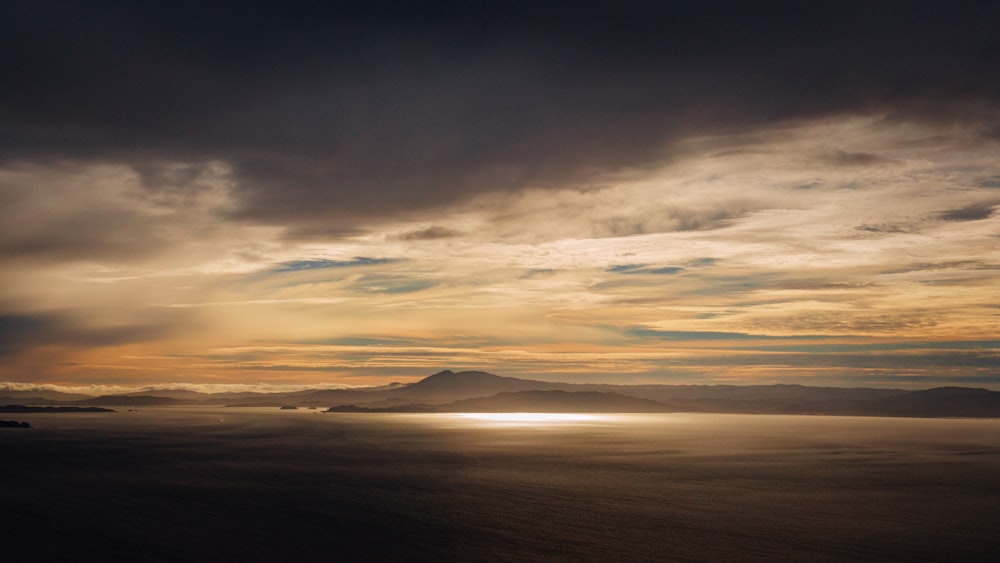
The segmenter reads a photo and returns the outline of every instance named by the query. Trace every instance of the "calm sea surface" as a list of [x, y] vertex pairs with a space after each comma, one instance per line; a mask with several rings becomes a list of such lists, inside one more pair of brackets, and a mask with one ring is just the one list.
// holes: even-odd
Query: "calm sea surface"
[[7, 561], [280, 561], [305, 558], [339, 561], [786, 561], [860, 560], [883, 561], [996, 561], [1000, 553], [1000, 420], [981, 420], [685, 414], [486, 417], [448, 414], [328, 414], [313, 410], [189, 407], [96, 414], [38, 414], [0, 415], [30, 422], [32, 429], [0, 429], [0, 559]]

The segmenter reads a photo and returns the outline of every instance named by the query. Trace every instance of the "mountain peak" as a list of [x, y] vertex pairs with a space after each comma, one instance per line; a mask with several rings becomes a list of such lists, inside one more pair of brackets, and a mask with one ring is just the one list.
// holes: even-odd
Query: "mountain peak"
[[412, 387], [429, 387], [463, 385], [477, 385], [485, 383], [513, 379], [479, 371], [467, 371], [455, 372], [451, 370], [444, 370], [435, 374], [429, 376], [409, 386]]
[[406, 387], [393, 391], [397, 396], [418, 397], [424, 400], [454, 400], [472, 397], [488, 396], [499, 392], [518, 391], [530, 389], [549, 389], [565, 385], [506, 377], [480, 371], [467, 371], [455, 372], [448, 369], [427, 377]]

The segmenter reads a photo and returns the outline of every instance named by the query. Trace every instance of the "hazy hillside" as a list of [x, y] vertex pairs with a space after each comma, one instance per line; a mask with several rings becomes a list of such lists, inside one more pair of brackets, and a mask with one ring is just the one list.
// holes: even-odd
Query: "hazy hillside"
[[67, 401], [84, 400], [92, 398], [90, 395], [72, 393], [68, 393], [43, 389], [21, 390], [16, 390], [5, 387], [0, 387], [0, 402], [6, 403], [11, 402], [16, 402], [22, 404], [49, 404], [54, 401]]
[[752, 385], [746, 386], [569, 384], [504, 377], [477, 371], [454, 372], [446, 369], [411, 384], [394, 384], [373, 388], [317, 389], [285, 393], [233, 392], [211, 394], [185, 390], [151, 389], [126, 394], [89, 397], [47, 392], [44, 396], [32, 391], [17, 391], [20, 396], [0, 397], [0, 402], [15, 404], [154, 406], [189, 404], [209, 404], [235, 406], [277, 406], [322, 407], [353, 406], [374, 411], [419, 409], [505, 411], [540, 411], [641, 412], [674, 411], [730, 413], [809, 414], [934, 417], [1000, 417], [1000, 392], [984, 389], [949, 387], [916, 391], [893, 389], [815, 387], [797, 385]]
[[817, 387], [791, 384], [775, 384], [773, 385], [748, 385], [744, 386], [730, 385], [601, 385], [596, 387], [624, 394], [649, 398], [657, 400], [698, 399], [721, 399], [739, 401], [767, 400], [794, 401], [860, 400], [864, 401], [906, 393], [903, 389]]
[[941, 387], [927, 390], [911, 392], [883, 399], [878, 404], [885, 413], [901, 416], [934, 417], [943, 416], [978, 417], [1000, 417], [1000, 393], [980, 388]]
[[187, 402], [175, 398], [146, 395], [106, 395], [82, 401], [75, 401], [74, 404], [79, 404], [109, 406], [163, 406], [184, 404]]
[[569, 390], [575, 388], [572, 384], [548, 382], [505, 377], [477, 371], [455, 372], [445, 370], [410, 385], [393, 390], [388, 395], [394, 399], [418, 400], [425, 402], [445, 402], [478, 397], [488, 397], [498, 393], [535, 390]]

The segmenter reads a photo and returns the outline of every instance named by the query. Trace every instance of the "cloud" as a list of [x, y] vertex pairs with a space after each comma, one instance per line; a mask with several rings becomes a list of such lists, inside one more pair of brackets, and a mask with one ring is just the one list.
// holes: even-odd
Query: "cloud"
[[735, 220], [746, 216], [761, 205], [747, 200], [736, 199], [725, 202], [719, 202], [705, 207], [657, 206], [647, 208], [646, 212], [631, 213], [625, 216], [615, 215], [598, 220], [595, 225], [595, 232], [600, 236], [628, 236], [664, 232], [709, 230], [723, 228], [732, 224]]
[[[83, 4], [7, 3], [0, 6], [0, 73], [11, 86], [0, 90], [0, 265], [4, 379], [120, 383], [161, 380], [304, 382], [422, 375], [456, 363], [512, 374], [600, 378], [629, 374], [691, 382], [737, 378], [827, 377], [840, 382], [901, 371], [862, 362], [883, 349], [781, 349], [805, 344], [860, 345], [895, 336], [919, 342], [988, 340], [996, 331], [996, 197], [1000, 84], [991, 53], [1000, 42], [993, 25], [1000, 7], [985, 3], [813, 3], [679, 2], [565, 6], [545, 3], [316, 6], [312, 10], [248, 4], [239, 11], [183, 1], [92, 7]], [[922, 349], [896, 349], [907, 372], [918, 374]], [[608, 327], [643, 327], [644, 336]], [[862, 358], [848, 367], [836, 354]]]
[[60, 324], [56, 318], [46, 315], [5, 314], [0, 317], [0, 355], [6, 355], [14, 353], [26, 346], [35, 343], [41, 339], [49, 339], [47, 332]]
[[41, 346], [52, 345], [95, 348], [155, 340], [163, 337], [171, 330], [168, 324], [135, 324], [104, 326], [89, 326], [85, 323], [65, 315], [53, 314], [7, 314], [0, 314], [0, 356], [9, 356]]
[[355, 257], [353, 260], [335, 260], [325, 259], [299, 260], [282, 263], [272, 271], [276, 272], [290, 272], [337, 268], [351, 268], [356, 267], [397, 263], [400, 259], [383, 258]]
[[407, 232], [398, 236], [402, 240], [432, 240], [448, 238], [452, 238], [460, 235], [460, 232], [446, 227], [433, 225], [426, 228]]
[[672, 341], [692, 341], [749, 340], [753, 341], [778, 339], [783, 340], [794, 340], [827, 338], [823, 336], [812, 335], [782, 336], [759, 335], [735, 332], [701, 331], [669, 331], [641, 328], [630, 328], [625, 332], [630, 336], [645, 339], [652, 339]]
[[384, 294], [402, 294], [418, 292], [434, 287], [438, 283], [432, 280], [418, 279], [405, 276], [391, 275], [364, 275], [348, 287], [358, 292]]
[[115, 256], [131, 257], [160, 251], [167, 242], [144, 217], [142, 211], [121, 202], [117, 195], [128, 189], [129, 178], [121, 169], [67, 165], [52, 167], [26, 165], [0, 170], [0, 196], [4, 204], [0, 213], [0, 258], [30, 258], [39, 257], [64, 260], [100, 258]]
[[867, 152], [851, 152], [839, 150], [822, 155], [822, 160], [836, 166], [867, 166], [884, 163], [894, 162], [891, 160], [876, 154]]
[[791, 306], [789, 314], [771, 315], [753, 315], [746, 324], [766, 333], [791, 334], [804, 332], [811, 334], [870, 335], [919, 334], [938, 325], [940, 321], [932, 316], [917, 312], [894, 314], [887, 312], [874, 314], [870, 313], [850, 311], [824, 311], [820, 309], [806, 313], [796, 312]]
[[[887, 114], [901, 120], [966, 123], [996, 129], [999, 86], [992, 54], [999, 40], [988, 24], [1000, 15], [992, 3], [933, 3], [907, 7], [904, 19], [895, 3], [748, 3], [732, 1], [705, 7], [699, 3], [584, 5], [568, 10], [556, 3], [514, 2], [500, 6], [383, 4], [292, 9], [271, 5], [244, 8], [236, 18], [226, 9], [185, 2], [157, 2], [90, 9], [75, 4], [21, 3], [2, 7], [0, 72], [12, 86], [0, 91], [0, 151], [8, 161], [71, 160], [132, 165], [152, 194], [183, 201], [200, 181], [200, 164], [177, 168], [159, 163], [218, 161], [230, 166], [236, 205], [229, 217], [275, 225], [296, 224], [285, 232], [290, 239], [313, 239], [353, 233], [366, 220], [448, 205], [483, 193], [538, 188], [576, 188], [593, 183], [595, 174], [656, 162], [671, 154], [678, 141], [711, 132], [732, 134], [793, 121], [848, 114]], [[835, 164], [870, 164], [874, 153], [844, 148], [832, 152]], [[657, 232], [623, 222], [607, 225], [611, 232]]]
[[630, 275], [637, 274], [670, 275], [679, 273], [685, 270], [683, 267], [673, 266], [653, 267], [643, 264], [624, 264], [608, 267], [607, 271], [615, 273]]
[[150, 187], [133, 166], [103, 164], [85, 161], [48, 161], [32, 163], [12, 163], [0, 169], [0, 260], [32, 260], [46, 262], [96, 261], [117, 262], [138, 262], [157, 259], [202, 237], [223, 232], [232, 227], [220, 220], [231, 202], [228, 189], [229, 169], [219, 163], [158, 163], [156, 187]]
[[977, 221], [991, 217], [997, 204], [995, 203], [976, 203], [964, 207], [945, 211], [940, 214], [941, 218], [946, 221]]
[[909, 233], [916, 232], [917, 230], [914, 225], [903, 223], [884, 223], [880, 224], [865, 224], [856, 226], [855, 228], [860, 231], [879, 234], [886, 234]]

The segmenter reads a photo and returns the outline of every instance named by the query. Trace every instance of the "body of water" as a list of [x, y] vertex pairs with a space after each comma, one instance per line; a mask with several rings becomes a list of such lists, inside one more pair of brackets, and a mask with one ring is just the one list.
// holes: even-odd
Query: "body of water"
[[382, 414], [322, 413], [316, 410], [186, 407], [94, 414], [24, 414], [32, 429], [0, 429], [2, 550], [7, 561], [256, 561], [313, 558], [336, 561], [686, 561], [809, 560], [992, 561], [1000, 550], [1000, 420], [677, 414], [539, 416], [533, 415]]

